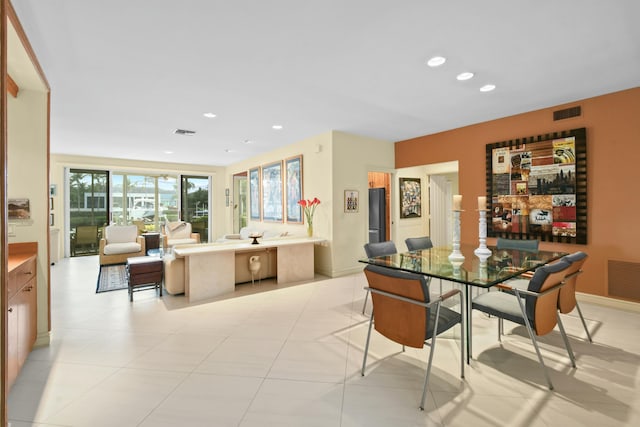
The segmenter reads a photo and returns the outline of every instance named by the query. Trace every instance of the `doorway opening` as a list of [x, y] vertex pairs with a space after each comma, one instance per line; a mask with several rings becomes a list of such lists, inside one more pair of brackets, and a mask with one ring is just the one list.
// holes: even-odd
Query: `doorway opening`
[[453, 194], [458, 194], [458, 161], [447, 162], [425, 166], [425, 172], [429, 184], [428, 191], [428, 204], [429, 208], [428, 233], [435, 247], [436, 246], [445, 246], [450, 245], [453, 239], [452, 212], [452, 198]]
[[390, 240], [391, 230], [390, 198], [391, 192], [391, 174], [384, 172], [368, 172], [369, 202], [369, 229], [368, 242], [372, 243]]
[[233, 175], [233, 233], [239, 233], [242, 228], [247, 226], [248, 220], [248, 195], [247, 172], [242, 172], [237, 174]]

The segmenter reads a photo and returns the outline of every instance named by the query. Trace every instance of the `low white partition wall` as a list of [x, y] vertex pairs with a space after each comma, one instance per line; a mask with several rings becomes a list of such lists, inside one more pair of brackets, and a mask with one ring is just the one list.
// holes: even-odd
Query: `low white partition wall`
[[199, 301], [211, 298], [234, 291], [236, 282], [235, 261], [236, 253], [242, 253], [252, 250], [271, 248], [277, 250], [277, 283], [281, 284], [307, 280], [312, 280], [314, 276], [314, 245], [322, 243], [325, 239], [304, 237], [268, 240], [262, 241], [255, 245], [249, 242], [233, 243], [188, 245], [175, 247], [174, 251], [177, 256], [184, 257], [185, 261], [185, 295], [189, 302]]

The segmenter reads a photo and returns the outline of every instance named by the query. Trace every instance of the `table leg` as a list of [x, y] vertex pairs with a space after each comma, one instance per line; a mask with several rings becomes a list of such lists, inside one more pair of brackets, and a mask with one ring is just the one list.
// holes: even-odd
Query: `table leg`
[[471, 294], [469, 285], [464, 285], [464, 302], [465, 308], [464, 306], [466, 321], [466, 356], [467, 364], [471, 363], [470, 362], [472, 351], [472, 336], [471, 303]]

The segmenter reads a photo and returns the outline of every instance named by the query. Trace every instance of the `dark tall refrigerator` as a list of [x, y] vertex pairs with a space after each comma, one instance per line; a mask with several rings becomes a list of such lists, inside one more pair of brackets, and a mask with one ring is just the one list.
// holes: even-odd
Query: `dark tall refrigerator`
[[384, 241], [386, 240], [386, 197], [384, 188], [371, 188], [369, 191], [369, 242], [374, 243]]

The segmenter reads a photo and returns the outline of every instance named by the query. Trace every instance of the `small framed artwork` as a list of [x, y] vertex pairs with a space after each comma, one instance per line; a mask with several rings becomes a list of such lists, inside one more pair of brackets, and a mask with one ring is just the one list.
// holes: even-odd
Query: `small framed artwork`
[[283, 191], [282, 168], [282, 161], [272, 163], [262, 166], [262, 217], [264, 221], [283, 222]]
[[53, 211], [54, 209], [54, 201], [53, 197], [50, 197], [50, 211]]
[[359, 210], [359, 192], [356, 190], [344, 190], [344, 209], [345, 213], [357, 213]]
[[54, 214], [52, 213], [50, 213], [50, 226], [54, 226]]
[[8, 199], [8, 219], [30, 219], [30, 203], [29, 199], [23, 198], [25, 199]]
[[57, 188], [56, 184], [51, 184], [50, 187], [50, 196], [53, 197], [57, 195]]
[[289, 223], [303, 223], [302, 210], [302, 206], [298, 204], [298, 201], [302, 199], [302, 155], [301, 155], [285, 159], [286, 200], [286, 221]]
[[400, 203], [401, 209], [400, 214], [400, 218], [416, 218], [421, 217], [421, 183], [420, 178], [399, 178], [400, 192]]
[[250, 218], [253, 220], [261, 220], [260, 185], [260, 168], [258, 167], [249, 170], [249, 180], [250, 194], [249, 198], [250, 212]]

